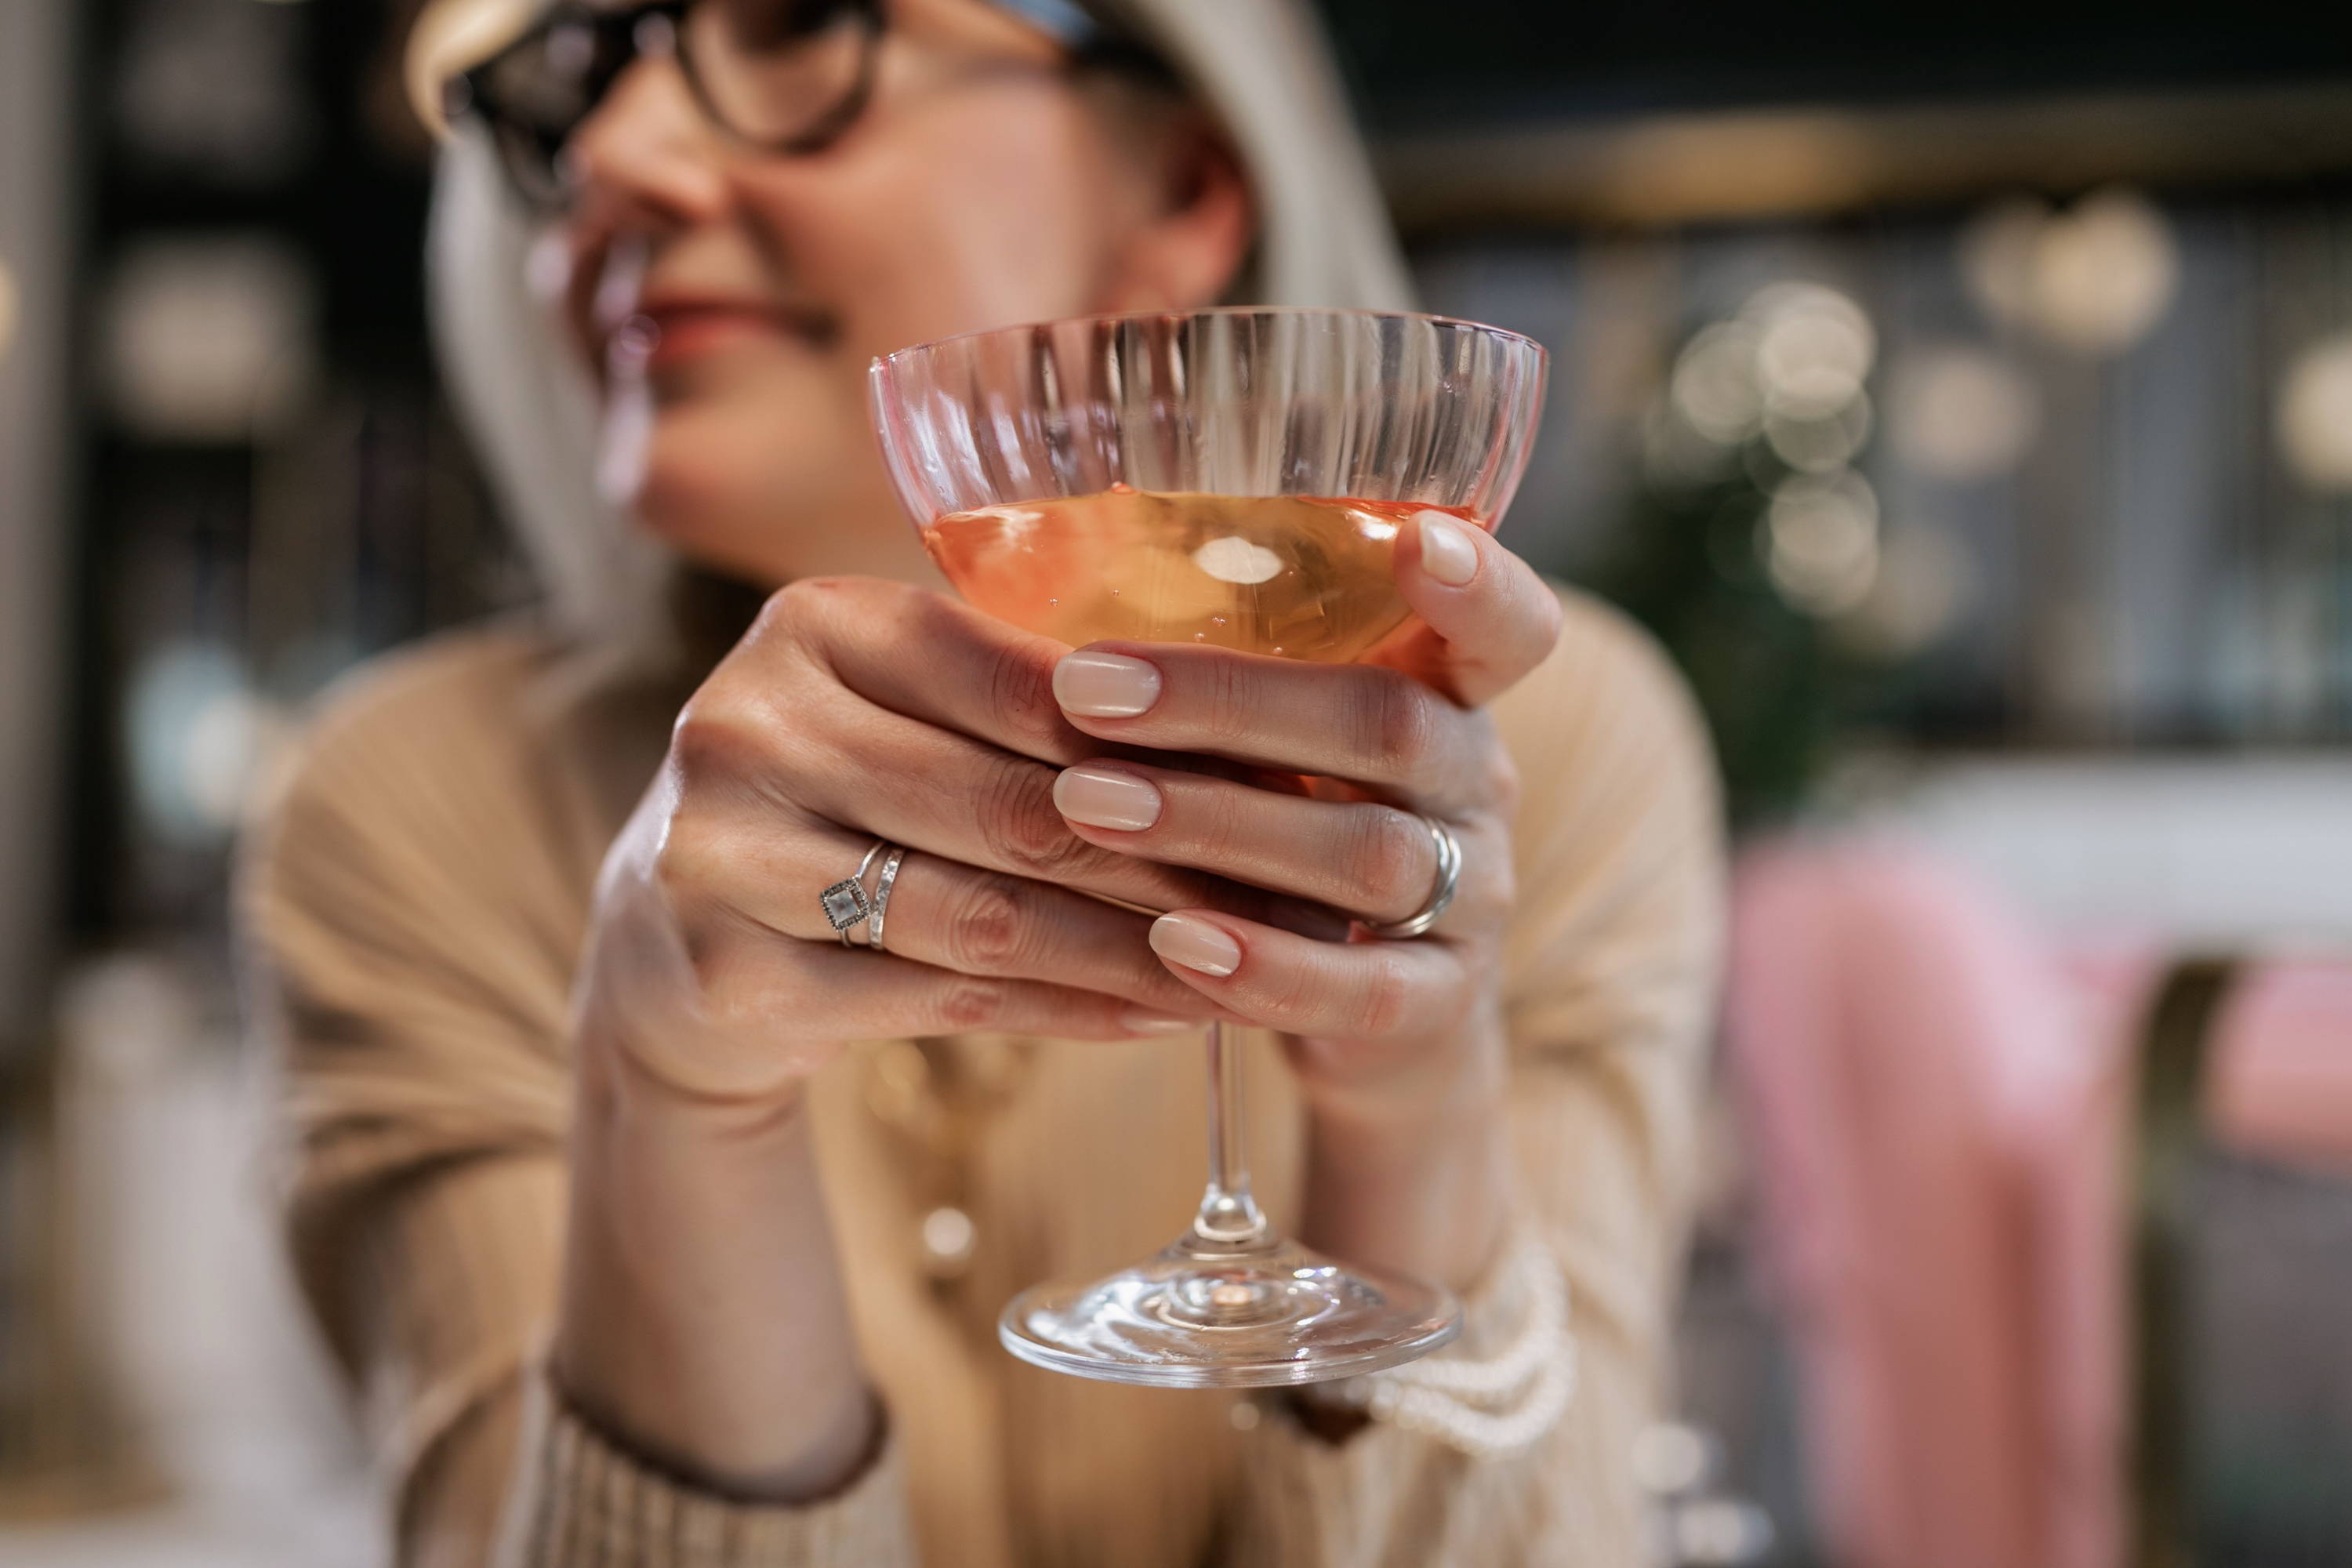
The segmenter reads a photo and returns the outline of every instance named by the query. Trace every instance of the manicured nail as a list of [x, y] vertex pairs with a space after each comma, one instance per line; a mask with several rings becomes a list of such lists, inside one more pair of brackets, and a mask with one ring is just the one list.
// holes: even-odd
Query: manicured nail
[[1155, 952], [1171, 963], [1214, 976], [1228, 976], [1237, 969], [1242, 954], [1237, 942], [1223, 930], [1203, 920], [1181, 913], [1160, 916], [1150, 929], [1149, 941]]
[[1160, 793], [1151, 783], [1135, 774], [1118, 770], [1089, 764], [1069, 767], [1057, 776], [1053, 791], [1055, 806], [1066, 819], [1082, 825], [1124, 831], [1138, 831], [1150, 827], [1158, 820], [1162, 805]]
[[1209, 1026], [1204, 1020], [1159, 1015], [1138, 1009], [1129, 1009], [1121, 1017], [1121, 1026], [1131, 1033], [1146, 1035], [1171, 1035], [1204, 1031]]
[[1079, 650], [1065, 656], [1055, 668], [1054, 687], [1057, 701], [1066, 712], [1080, 716], [1105, 718], [1132, 717], [1147, 711], [1160, 695], [1161, 677], [1156, 667], [1143, 660], [1099, 651]]
[[1469, 584], [1479, 566], [1476, 549], [1460, 525], [1438, 512], [1425, 510], [1417, 514], [1423, 569], [1435, 581], [1455, 588]]

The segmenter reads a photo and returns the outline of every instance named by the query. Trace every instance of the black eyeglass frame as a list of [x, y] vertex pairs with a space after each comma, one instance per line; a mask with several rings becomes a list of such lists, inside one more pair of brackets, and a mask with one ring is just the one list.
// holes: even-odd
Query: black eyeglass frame
[[[871, 100], [882, 40], [888, 31], [884, 0], [840, 0], [840, 15], [858, 27], [857, 56], [852, 80], [840, 98], [804, 130], [777, 140], [749, 135], [728, 119], [683, 43], [688, 14], [699, 0], [652, 0], [646, 4], [613, 10], [564, 3], [494, 56], [451, 79], [445, 88], [445, 116], [452, 124], [462, 118], [478, 119], [489, 129], [509, 184], [530, 205], [558, 210], [570, 199], [561, 175], [562, 148], [630, 66], [652, 55], [675, 58], [699, 110], [725, 136], [753, 152], [780, 156], [812, 155], [833, 144], [859, 119]], [[597, 51], [612, 57], [590, 79], [580, 112], [550, 146], [544, 129], [500, 108], [492, 74], [518, 50], [541, 45], [556, 26], [584, 24], [597, 37]], [[1108, 68], [1164, 85], [1176, 84], [1179, 76], [1151, 46], [1086, 9], [1076, 0], [991, 0], [1044, 31], [1069, 52], [1072, 68]]]

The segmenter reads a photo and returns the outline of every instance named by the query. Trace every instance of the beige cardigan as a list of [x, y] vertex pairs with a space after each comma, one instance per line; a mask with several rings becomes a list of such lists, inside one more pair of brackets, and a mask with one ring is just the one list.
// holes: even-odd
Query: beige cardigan
[[[1004, 1300], [1032, 1279], [1094, 1274], [1148, 1255], [1182, 1226], [1201, 1181], [1202, 1054], [1191, 1041], [1107, 1045], [987, 1037], [857, 1047], [822, 1073], [812, 1098], [821, 1163], [865, 1364], [892, 1415], [881, 1458], [842, 1494], [805, 1508], [741, 1506], [656, 1475], [561, 1410], [534, 1369], [553, 1307], [564, 1208], [568, 994], [600, 858], [657, 760], [674, 696], [562, 696], [554, 649], [511, 628], [460, 634], [381, 662], [333, 700], [253, 845], [242, 900], [263, 1012], [283, 1061], [293, 1247], [310, 1299], [358, 1385], [396, 1499], [404, 1563], [969, 1565], [982, 1568], [1636, 1563], [1643, 1559], [1628, 1447], [1653, 1411], [1684, 1229], [1698, 1073], [1718, 960], [1721, 853], [1709, 759], [1686, 696], [1654, 648], [1610, 613], [1574, 596], [1559, 651], [1496, 709], [1524, 784], [1507, 1009], [1517, 1062], [1509, 1126], [1529, 1208], [1567, 1269], [1580, 1352], [1581, 1387], [1562, 1425], [1528, 1454], [1476, 1464], [1423, 1437], [1377, 1424], [1336, 1445], [1301, 1431], [1278, 1403], [1115, 1387], [1029, 1370], [998, 1349], [992, 1324]], [[1260, 1190], [1278, 1223], [1297, 1212], [1301, 1113], [1269, 1046], [1252, 1063], [1251, 1137]], [[919, 1218], [951, 1202], [977, 1222], [970, 1268], [944, 1282], [926, 1272]], [[1508, 1335], [1514, 1304], [1474, 1298], [1465, 1354]]]

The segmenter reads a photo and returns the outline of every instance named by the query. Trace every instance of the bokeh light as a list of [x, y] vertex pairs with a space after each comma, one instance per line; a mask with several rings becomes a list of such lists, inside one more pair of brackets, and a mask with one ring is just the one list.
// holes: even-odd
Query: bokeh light
[[2012, 471], [2032, 447], [2042, 425], [2040, 397], [2032, 381], [2010, 359], [1990, 351], [1968, 345], [1943, 345], [1906, 355], [1895, 365], [1889, 390], [1888, 432], [1896, 457], [1921, 476], [1958, 484], [1987, 479]]
[[284, 762], [294, 725], [284, 710], [249, 688], [234, 657], [220, 647], [182, 642], [164, 647], [142, 663], [134, 676], [128, 701], [126, 739], [136, 797], [148, 825], [167, 841], [195, 847], [219, 842], [237, 825], [256, 786]]
[[2113, 188], [2091, 194], [2061, 213], [2030, 198], [2013, 198], [1989, 207], [1961, 237], [1961, 269], [1969, 291], [1990, 318], [2005, 326], [2027, 330], [2063, 348], [2095, 356], [2121, 353], [2143, 339], [2170, 307], [2178, 287], [2179, 261], [2170, 226], [2155, 205], [2133, 190]]
[[1833, 289], [1809, 282], [1782, 282], [1758, 291], [1742, 311], [1757, 327], [1756, 374], [1765, 404], [1771, 410], [1797, 419], [1819, 419], [1842, 409], [1858, 396], [1876, 354], [1876, 335], [1867, 316], [1854, 301]]
[[[1714, 323], [1695, 335], [1677, 359], [1667, 390], [1670, 408], [1681, 426], [1715, 447], [1737, 447], [1761, 434], [1782, 463], [1805, 472], [1828, 472], [1847, 464], [1869, 437], [1873, 414], [1863, 387], [1876, 356], [1876, 334], [1865, 312], [1847, 296], [1818, 284], [1785, 280], [1758, 290], [1734, 320]], [[1649, 446], [1653, 470], [1695, 476], [1710, 467], [1705, 453], [1692, 453], [1672, 430], [1652, 432]]]
[[1708, 1436], [1684, 1423], [1661, 1421], [1644, 1428], [1635, 1438], [1631, 1457], [1635, 1480], [1645, 1491], [1657, 1496], [1674, 1496], [1692, 1491], [1709, 1481], [1720, 1462], [1719, 1446]]
[[1861, 605], [1873, 588], [1879, 572], [1878, 505], [1874, 491], [1860, 475], [1844, 471], [1827, 475], [1795, 475], [1774, 490], [1763, 521], [1761, 545], [1768, 574], [1780, 593], [1796, 607], [1824, 617], [1839, 616]]
[[2033, 324], [2035, 253], [2050, 215], [2048, 205], [2033, 197], [2017, 196], [1994, 203], [1979, 214], [1962, 232], [1959, 241], [1959, 262], [1963, 280], [1972, 299], [1991, 321], [2007, 328], [2030, 330]]
[[2133, 192], [2116, 190], [2095, 194], [2047, 225], [2037, 247], [2034, 279], [2036, 315], [2044, 331], [2061, 342], [2095, 354], [2117, 353], [2140, 340], [2164, 314], [2177, 289], [2179, 263], [2168, 224], [2152, 204]]
[[1919, 654], [1946, 637], [1976, 598], [1980, 576], [1963, 542], [1948, 529], [1931, 524], [1914, 522], [1880, 530], [1875, 575], [1867, 594], [1834, 624], [1839, 640], [1854, 653], [1890, 663]]
[[1774, 408], [1766, 414], [1763, 432], [1771, 452], [1790, 467], [1806, 473], [1830, 473], [1850, 463], [1868, 440], [1874, 423], [1874, 410], [1868, 396], [1858, 390], [1840, 406], [1814, 416], [1801, 416]]
[[99, 315], [102, 380], [115, 416], [131, 430], [153, 440], [199, 443], [237, 443], [281, 427], [300, 409], [318, 376], [312, 279], [299, 257], [273, 240], [231, 236], [149, 241], [128, 253], [114, 273]]
[[2331, 336], [2307, 347], [2291, 363], [2278, 391], [2276, 439], [2282, 455], [2291, 469], [2305, 485], [2321, 491], [2352, 491], [2352, 331]]
[[1674, 410], [1696, 432], [1713, 443], [1728, 447], [1748, 438], [1758, 429], [1765, 404], [1757, 372], [1760, 335], [1750, 321], [1739, 321], [1710, 325], [1694, 337], [1679, 357], [1669, 387]]

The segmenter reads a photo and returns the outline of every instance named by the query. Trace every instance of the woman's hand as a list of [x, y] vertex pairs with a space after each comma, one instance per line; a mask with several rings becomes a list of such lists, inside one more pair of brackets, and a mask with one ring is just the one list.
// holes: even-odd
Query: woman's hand
[[[1264, 926], [1313, 927], [1318, 912], [1221, 877], [1091, 845], [1072, 832], [1053, 802], [1057, 769], [1103, 752], [1065, 717], [1052, 695], [1060, 645], [1013, 629], [930, 592], [872, 580], [815, 580], [784, 588], [681, 713], [663, 773], [606, 861], [583, 987], [583, 1033], [613, 1040], [648, 1084], [683, 1096], [766, 1103], [785, 1097], [844, 1041], [983, 1029], [1110, 1040], [1192, 1029], [1226, 1012], [1169, 973], [1148, 946], [1150, 916], [1101, 901], [1108, 897], [1152, 910], [1207, 908]], [[887, 953], [840, 945], [818, 901], [821, 889], [853, 874], [877, 837], [908, 849], [887, 908]]]
[[1495, 1159], [1507, 1062], [1498, 1006], [1499, 952], [1513, 906], [1512, 826], [1517, 781], [1483, 705], [1528, 673], [1549, 652], [1560, 626], [1559, 601], [1531, 570], [1483, 533], [1427, 514], [1399, 539], [1398, 584], [1421, 619], [1363, 666], [1326, 667], [1178, 645], [1097, 644], [1067, 656], [1056, 670], [1056, 692], [1071, 722], [1114, 745], [1202, 753], [1325, 781], [1306, 797], [1117, 755], [1100, 755], [1059, 774], [1054, 796], [1075, 832], [1090, 843], [1153, 863], [1285, 893], [1378, 924], [1407, 919], [1428, 901], [1438, 874], [1438, 848], [1421, 814], [1446, 823], [1462, 847], [1458, 894], [1432, 931], [1418, 940], [1328, 942], [1221, 908], [1175, 905], [1151, 927], [1151, 945], [1202, 1004], [1287, 1035], [1315, 1120], [1307, 1239], [1347, 1256], [1423, 1268], [1464, 1284], [1477, 1272], [1498, 1230], [1507, 1167]]

